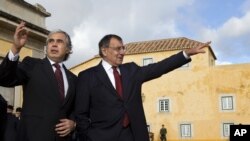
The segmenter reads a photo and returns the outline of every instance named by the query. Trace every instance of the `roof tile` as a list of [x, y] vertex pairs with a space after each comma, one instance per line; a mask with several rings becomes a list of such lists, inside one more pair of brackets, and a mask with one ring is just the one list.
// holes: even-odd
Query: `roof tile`
[[181, 50], [193, 47], [203, 43], [193, 40], [183, 37], [179, 37], [181, 38], [175, 38], [156, 40], [149, 41], [135, 42], [129, 43], [125, 45], [127, 48], [126, 54], [131, 54], [146, 53], [162, 51], [180, 50]]

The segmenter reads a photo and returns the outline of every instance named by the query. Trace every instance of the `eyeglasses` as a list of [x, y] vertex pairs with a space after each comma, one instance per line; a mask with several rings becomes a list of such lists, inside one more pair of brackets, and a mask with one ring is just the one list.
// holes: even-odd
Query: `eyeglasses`
[[108, 47], [110, 48], [117, 52], [119, 52], [123, 50], [124, 51], [126, 51], [127, 48], [124, 46], [120, 46], [116, 47]]

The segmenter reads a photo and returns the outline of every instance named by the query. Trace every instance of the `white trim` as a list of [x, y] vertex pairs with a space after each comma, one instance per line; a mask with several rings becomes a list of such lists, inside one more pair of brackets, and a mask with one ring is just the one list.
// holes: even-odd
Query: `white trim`
[[[231, 121], [226, 121], [228, 122], [222, 122], [221, 125], [221, 137], [224, 139], [229, 139], [230, 136], [226, 136], [224, 136], [224, 124], [231, 124], [235, 125], [235, 123]], [[229, 130], [229, 135], [230, 135], [230, 128]]]
[[[157, 100], [156, 105], [157, 113], [170, 113], [171, 111], [171, 101], [170, 97], [164, 97], [166, 96], [162, 97], [158, 97]], [[159, 104], [160, 100], [168, 100], [168, 111], [160, 111], [160, 102]]]
[[[148, 66], [146, 65], [150, 64], [154, 63], [154, 61], [153, 57], [143, 57], [142, 60], [142, 66]], [[152, 61], [152, 62], [145, 65], [144, 64], [144, 60], [146, 60], [147, 59], [151, 59]]]
[[[179, 132], [179, 137], [182, 139], [189, 139], [193, 138], [194, 132], [193, 124], [190, 122], [181, 122], [181, 124], [180, 122], [178, 126]], [[181, 125], [190, 125], [190, 136], [184, 137], [182, 135]]]
[[[220, 94], [219, 97], [219, 111], [222, 112], [235, 112], [236, 110], [236, 98], [235, 94]], [[222, 107], [222, 97], [232, 97], [232, 109], [230, 110], [231, 109], [227, 109], [229, 110], [225, 109], [223, 111]]]

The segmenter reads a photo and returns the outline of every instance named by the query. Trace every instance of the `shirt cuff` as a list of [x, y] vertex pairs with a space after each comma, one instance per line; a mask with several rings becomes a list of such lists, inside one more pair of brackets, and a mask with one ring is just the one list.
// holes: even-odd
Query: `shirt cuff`
[[184, 50], [183, 53], [184, 56], [187, 60], [191, 58], [185, 53], [185, 52]]
[[10, 61], [17, 61], [19, 56], [19, 53], [18, 53], [14, 55], [12, 51], [10, 50], [8, 54], [8, 57]]

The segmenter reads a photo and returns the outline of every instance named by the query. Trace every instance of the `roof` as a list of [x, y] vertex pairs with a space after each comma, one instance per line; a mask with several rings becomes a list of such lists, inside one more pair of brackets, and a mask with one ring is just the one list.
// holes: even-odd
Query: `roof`
[[48, 17], [52, 15], [48, 12], [46, 10], [43, 6], [39, 4], [33, 5], [29, 3], [24, 0], [15, 0], [13, 1], [18, 2], [25, 6], [26, 6], [38, 12], [46, 17]]
[[[155, 52], [166, 51], [181, 50], [191, 48], [199, 45], [204, 43], [198, 41], [192, 40], [184, 37], [180, 37], [178, 38], [172, 38], [156, 40], [146, 41], [139, 42], [135, 42], [129, 43], [125, 45], [127, 47], [126, 54], [133, 54], [148, 53]], [[216, 59], [216, 57], [213, 52], [211, 48], [209, 47], [210, 50], [214, 58]]]

